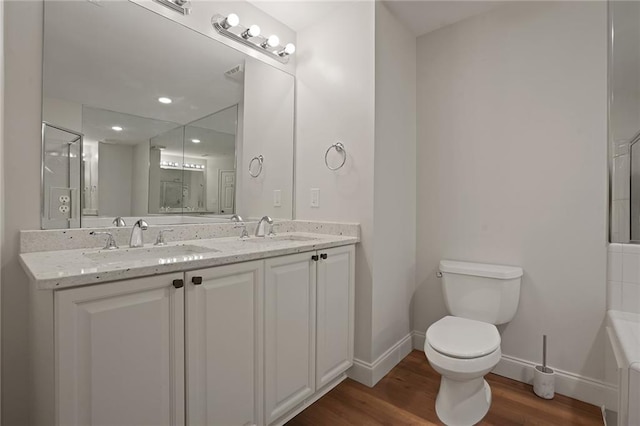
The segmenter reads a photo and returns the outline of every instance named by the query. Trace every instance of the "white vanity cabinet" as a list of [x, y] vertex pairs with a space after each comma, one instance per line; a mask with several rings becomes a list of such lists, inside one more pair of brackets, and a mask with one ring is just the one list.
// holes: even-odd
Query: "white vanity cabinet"
[[315, 392], [316, 278], [317, 261], [312, 260], [319, 255], [315, 252], [309, 252], [266, 260], [265, 299], [265, 404], [267, 424], [272, 422], [288, 412]]
[[279, 425], [298, 413], [342, 380], [353, 359], [355, 245], [345, 246], [201, 269], [50, 291], [31, 289], [34, 309], [33, 337], [35, 390], [32, 416], [34, 425], [213, 425]]
[[284, 416], [297, 408], [318, 391], [345, 372], [352, 365], [353, 357], [354, 304], [354, 274], [355, 250], [354, 245], [292, 255], [267, 260], [265, 266], [265, 410], [267, 423], [280, 423]]
[[317, 320], [316, 337], [316, 388], [320, 389], [351, 367], [353, 362], [354, 340], [354, 334], [355, 250], [354, 245], [323, 250], [320, 254], [321, 258], [317, 265], [317, 303], [316, 316]]
[[186, 378], [187, 424], [191, 426], [202, 425], [244, 425], [261, 424], [262, 403], [263, 340], [263, 312], [262, 307], [263, 293], [264, 261], [257, 261], [205, 269], [186, 273]]
[[65, 290], [55, 291], [55, 369], [58, 425], [184, 425], [184, 298], [183, 273], [178, 273]]

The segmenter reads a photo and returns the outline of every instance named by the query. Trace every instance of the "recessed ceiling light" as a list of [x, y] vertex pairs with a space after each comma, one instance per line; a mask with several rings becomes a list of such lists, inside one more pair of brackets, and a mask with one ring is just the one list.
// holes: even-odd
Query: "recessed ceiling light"
[[168, 104], [172, 103], [172, 100], [169, 98], [165, 97], [162, 97], [158, 98], [159, 103]]
[[199, 143], [202, 142], [198, 139], [192, 139], [191, 141], [194, 143]]
[[123, 130], [123, 128], [119, 126], [113, 126], [112, 129], [113, 130], [118, 132]]

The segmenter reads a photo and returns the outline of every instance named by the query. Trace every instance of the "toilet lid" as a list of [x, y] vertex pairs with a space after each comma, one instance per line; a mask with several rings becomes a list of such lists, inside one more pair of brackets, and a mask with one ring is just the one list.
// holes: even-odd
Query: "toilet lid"
[[495, 325], [474, 320], [450, 316], [446, 316], [429, 327], [426, 333], [426, 339], [430, 346], [437, 351], [443, 354], [451, 357], [467, 359], [481, 357], [490, 354], [500, 347], [501, 339]]

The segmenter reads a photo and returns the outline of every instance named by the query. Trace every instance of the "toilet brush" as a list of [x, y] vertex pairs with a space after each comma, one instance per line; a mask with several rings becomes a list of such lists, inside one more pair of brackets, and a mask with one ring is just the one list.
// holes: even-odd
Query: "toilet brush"
[[547, 340], [547, 336], [543, 335], [543, 361], [542, 365], [535, 366], [533, 385], [534, 393], [538, 396], [545, 399], [553, 399], [554, 395], [554, 386], [555, 378], [554, 371], [546, 365]]

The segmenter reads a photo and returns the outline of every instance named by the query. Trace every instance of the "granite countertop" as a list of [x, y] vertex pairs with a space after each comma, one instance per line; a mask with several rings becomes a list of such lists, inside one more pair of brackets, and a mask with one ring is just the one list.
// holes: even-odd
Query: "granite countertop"
[[350, 236], [296, 232], [280, 233], [274, 238], [253, 237], [247, 240], [241, 240], [237, 237], [202, 239], [174, 242], [158, 248], [149, 243], [141, 248], [133, 248], [123, 247], [117, 250], [81, 249], [33, 252], [20, 254], [20, 260], [31, 281], [40, 289], [58, 289], [174, 272], [191, 270], [329, 248], [358, 243], [359, 237]]

